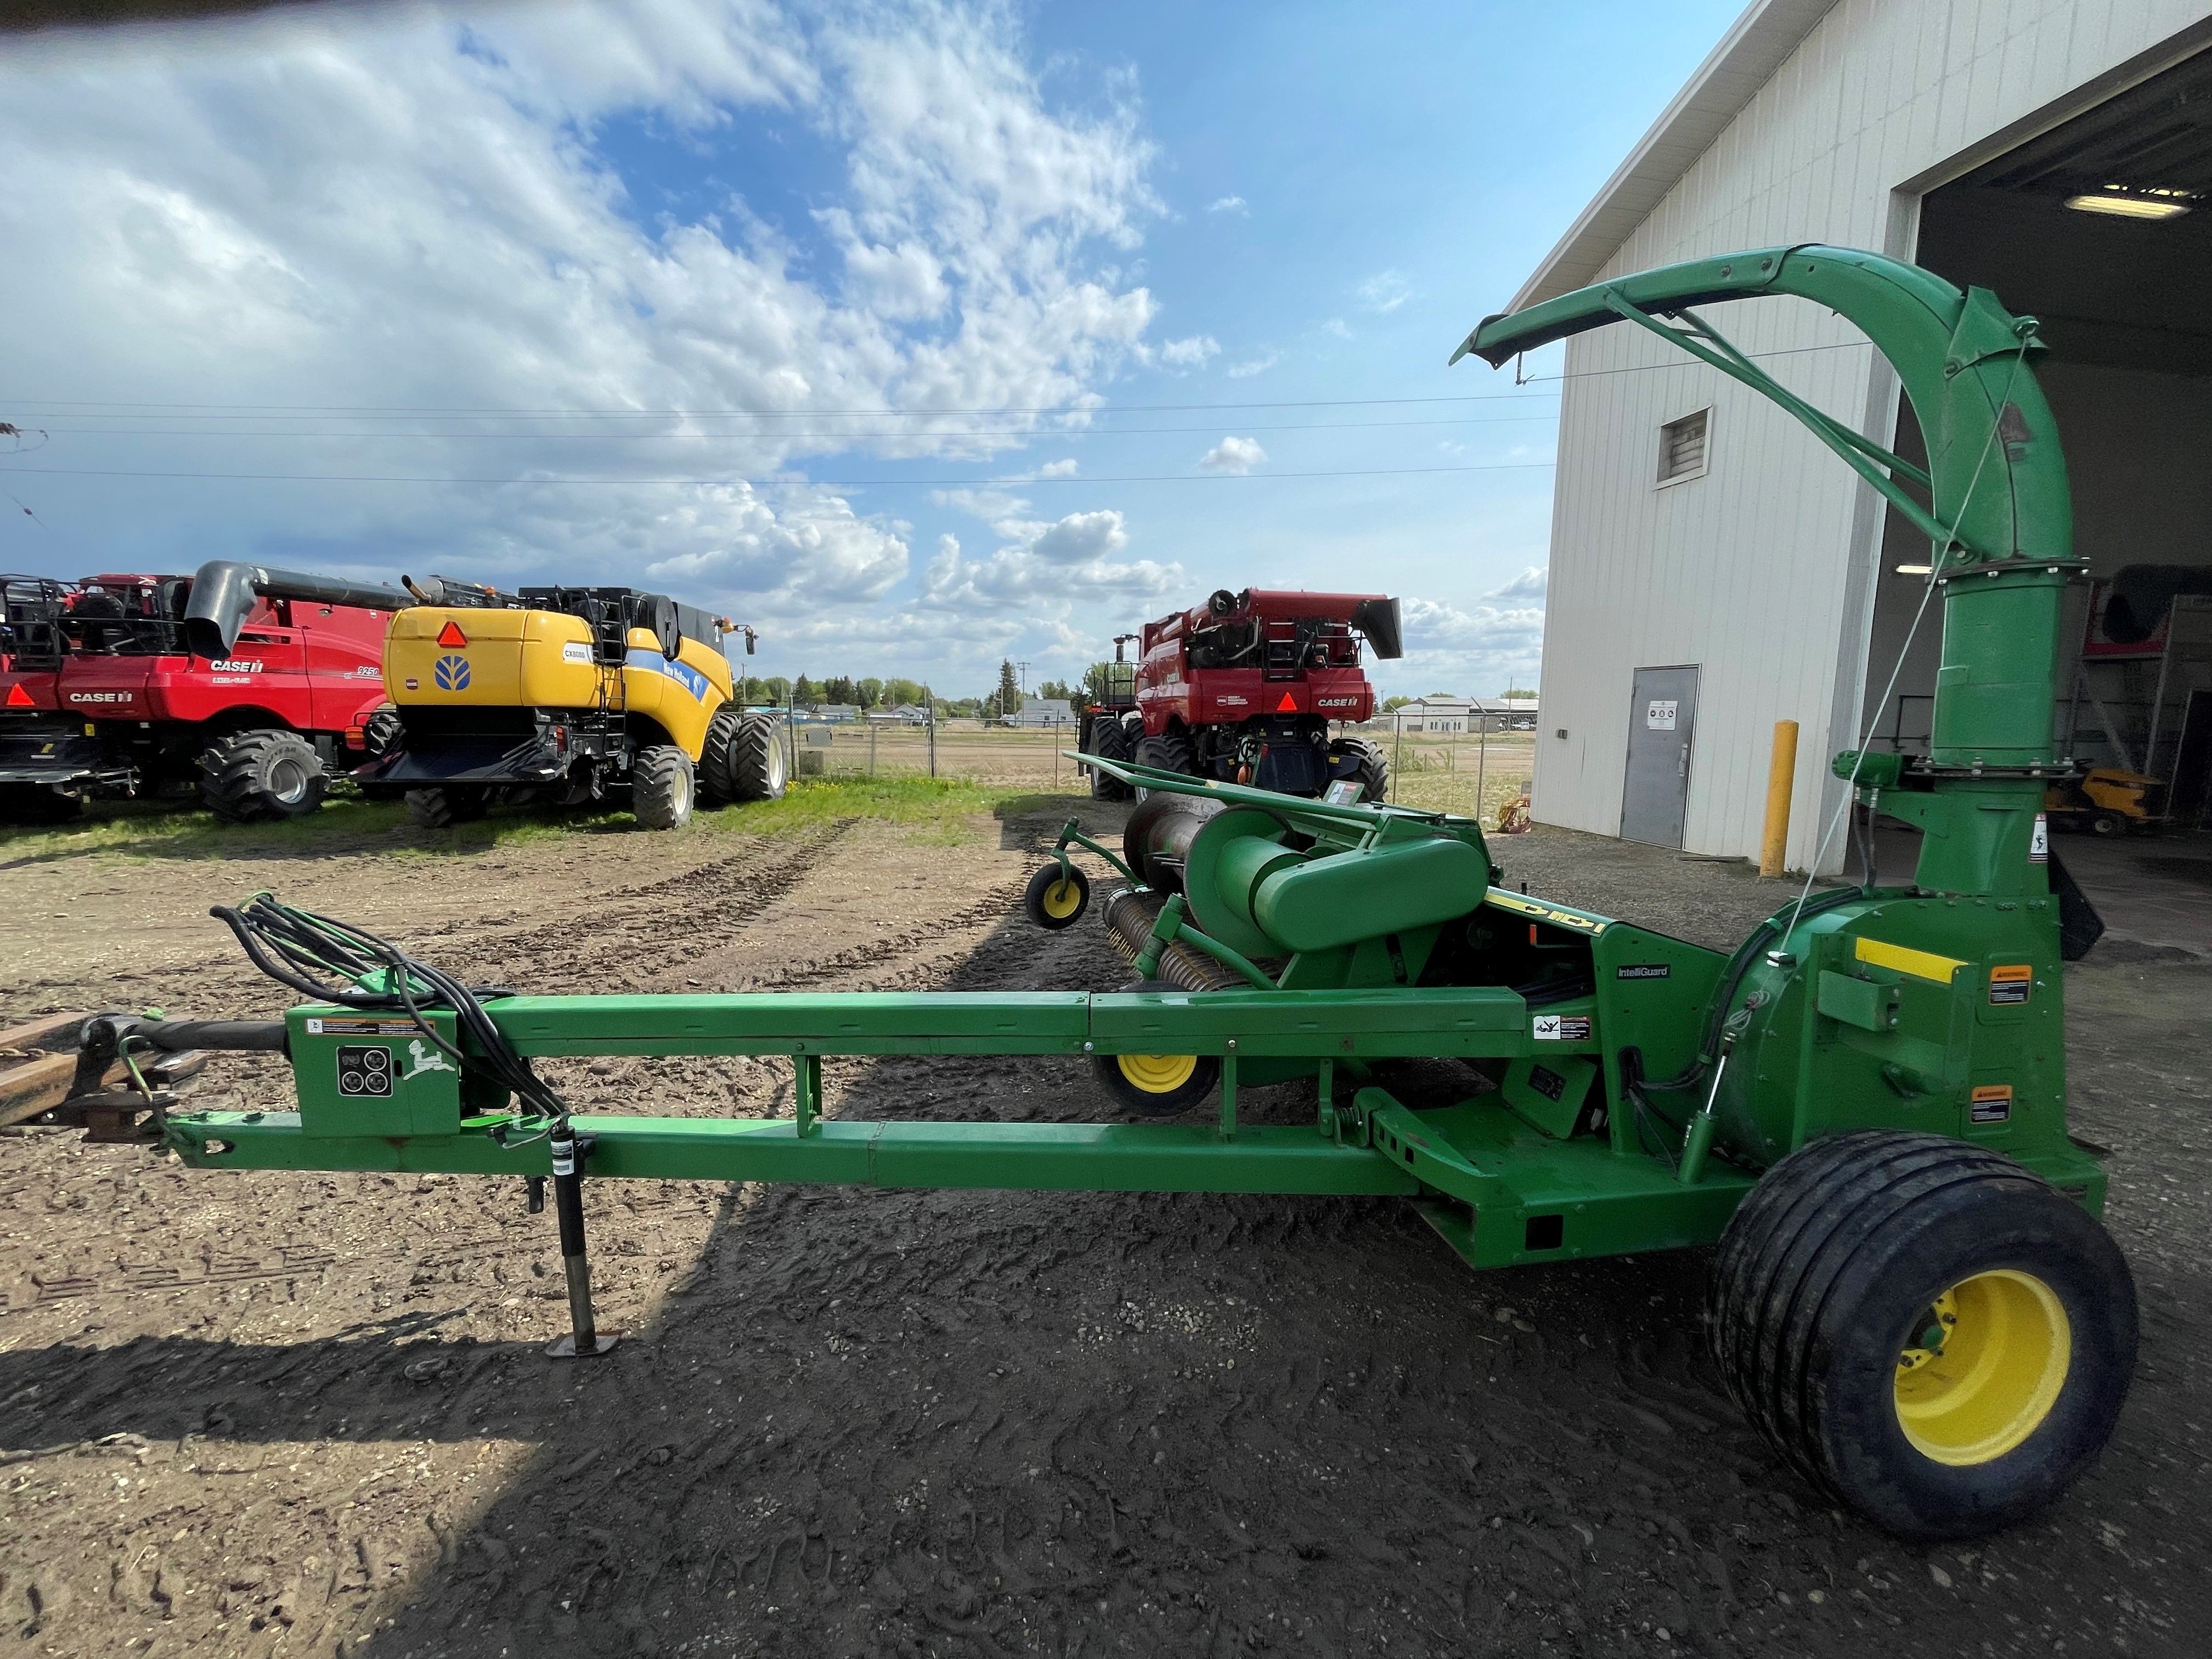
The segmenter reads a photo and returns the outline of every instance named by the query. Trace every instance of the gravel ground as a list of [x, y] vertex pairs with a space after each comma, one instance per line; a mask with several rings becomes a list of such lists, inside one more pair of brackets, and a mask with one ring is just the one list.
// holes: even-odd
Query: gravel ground
[[[554, 1230], [509, 1184], [453, 1178], [207, 1173], [45, 1130], [0, 1139], [0, 1193], [15, 1220], [0, 1253], [0, 1627], [24, 1654], [754, 1655], [911, 1654], [1863, 1655], [1931, 1640], [1963, 1653], [2196, 1654], [2212, 1614], [2202, 1425], [2209, 1421], [2205, 963], [2123, 945], [2069, 976], [2076, 1125], [2117, 1152], [2110, 1221], [2136, 1270], [2147, 1317], [2137, 1386], [2107, 1457], [2049, 1517], [1972, 1547], [1908, 1549], [1827, 1507], [1736, 1418], [1703, 1355], [1696, 1256], [1597, 1261], [1470, 1275], [1401, 1203], [1191, 1196], [878, 1192], [608, 1182], [589, 1187], [602, 1322], [627, 1334], [605, 1361], [559, 1366], [538, 1351], [564, 1324]], [[282, 1005], [204, 912], [256, 886], [385, 931], [455, 969], [538, 990], [1097, 988], [1123, 976], [1094, 922], [1042, 937], [1013, 915], [1020, 885], [1067, 805], [1043, 802], [1027, 817], [976, 820], [963, 843], [857, 822], [775, 838], [622, 833], [553, 837], [432, 862], [382, 846], [172, 861], [9, 858], [0, 1020], [58, 1006], [164, 1005], [172, 1013], [268, 1015]], [[1723, 945], [1783, 897], [1737, 867], [1540, 830], [1498, 849], [1514, 884]], [[1107, 1109], [1083, 1075], [1045, 1060], [896, 1059], [830, 1064], [830, 1109], [845, 1116], [1087, 1119]], [[715, 1115], [788, 1110], [789, 1070], [770, 1062], [619, 1061], [556, 1068], [580, 1106]], [[283, 1104], [283, 1073], [241, 1059], [215, 1066], [199, 1101]], [[1247, 1097], [1260, 1120], [1311, 1110], [1289, 1087]]]

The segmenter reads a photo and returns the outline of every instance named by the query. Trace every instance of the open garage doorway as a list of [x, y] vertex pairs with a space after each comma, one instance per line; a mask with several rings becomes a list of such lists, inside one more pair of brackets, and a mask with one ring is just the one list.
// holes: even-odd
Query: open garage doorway
[[[2088, 561], [2092, 586], [2075, 592], [2057, 665], [2059, 751], [2117, 778], [2151, 781], [2069, 792], [2053, 825], [2122, 837], [2175, 813], [2174, 828], [2206, 828], [2212, 788], [2200, 774], [2212, 761], [2212, 50], [2188, 58], [1929, 193], [1922, 201], [1916, 260], [1958, 284], [1990, 288], [2011, 312], [2039, 317], [2050, 350], [2037, 368], [2066, 445], [2075, 498], [2076, 550]], [[1923, 596], [1928, 542], [1893, 509], [1886, 528], [1869, 637], [1864, 719], [1878, 748], [1924, 754], [1939, 648], [1941, 600], [1929, 603], [1892, 697], [1875, 708]], [[1924, 445], [1910, 409], [1900, 403], [1897, 451], [1924, 462]]]

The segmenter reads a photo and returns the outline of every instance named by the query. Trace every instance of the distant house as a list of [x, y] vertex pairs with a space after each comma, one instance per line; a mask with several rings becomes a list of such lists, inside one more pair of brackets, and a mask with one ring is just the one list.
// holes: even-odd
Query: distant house
[[928, 709], [918, 705], [906, 703], [871, 715], [871, 719], [884, 720], [906, 726], [917, 726], [927, 724], [929, 718]]
[[1424, 697], [1401, 707], [1396, 713], [1401, 732], [1438, 735], [1463, 734], [1470, 729], [1469, 722], [1476, 706], [1476, 700], [1449, 697]]
[[833, 724], [854, 722], [860, 718], [860, 711], [857, 706], [847, 704], [822, 704], [815, 707], [811, 713], [812, 718]]
[[1395, 730], [1401, 735], [1458, 735], [1479, 732], [1497, 733], [1534, 730], [1539, 712], [1538, 700], [1532, 698], [1480, 698], [1429, 697], [1411, 702], [1395, 712]]
[[1007, 718], [1007, 724], [1020, 726], [1042, 726], [1073, 724], [1075, 718], [1071, 700], [1060, 698], [1025, 698], [1020, 708]]

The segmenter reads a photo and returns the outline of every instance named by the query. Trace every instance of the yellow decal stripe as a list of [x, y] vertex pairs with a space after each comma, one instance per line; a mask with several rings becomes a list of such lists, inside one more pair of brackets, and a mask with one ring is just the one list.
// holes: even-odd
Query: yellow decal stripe
[[1966, 964], [1962, 961], [1861, 936], [1855, 940], [1855, 951], [1857, 960], [1939, 983], [1949, 984], [1955, 971]]

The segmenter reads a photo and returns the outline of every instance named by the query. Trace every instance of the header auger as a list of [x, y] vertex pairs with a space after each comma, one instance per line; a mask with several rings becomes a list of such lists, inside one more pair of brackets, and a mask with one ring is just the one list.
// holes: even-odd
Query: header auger
[[[1474, 1267], [1716, 1245], [1710, 1335], [1728, 1386], [1798, 1471], [1880, 1525], [1913, 1538], [1968, 1535], [2014, 1522], [2055, 1499], [2105, 1444], [2133, 1371], [2136, 1311], [2128, 1267], [2098, 1221], [2106, 1177], [2066, 1131], [2060, 913], [2035, 821], [2047, 775], [2057, 590], [2070, 575], [2063, 462], [2033, 376], [2033, 324], [1907, 265], [1844, 250], [1795, 247], [1646, 272], [1482, 325], [1471, 346], [1490, 359], [1613, 319], [1655, 329], [1781, 403], [1887, 494], [1905, 465], [1778, 389], [1689, 307], [1769, 292], [1798, 294], [1856, 321], [1893, 360], [1931, 437], [1929, 526], [1948, 610], [1933, 755], [1924, 766], [1847, 753], [1837, 763], [1863, 796], [1929, 831], [1914, 884], [1807, 893], [1724, 953], [1503, 886], [1475, 823], [1395, 807], [1311, 799], [1086, 756], [1146, 795], [1115, 852], [1070, 823], [1030, 890], [1030, 913], [1049, 927], [1079, 921], [1090, 886], [1076, 853], [1103, 860], [1123, 883], [1105, 908], [1136, 983], [1099, 992], [537, 997], [461, 986], [367, 934], [262, 900], [226, 917], [264, 967], [312, 1000], [264, 1029], [96, 1021], [91, 1046], [283, 1048], [292, 1068], [297, 1112], [144, 1111], [143, 1128], [195, 1167], [456, 1171], [554, 1179], [575, 1328], [564, 1352], [598, 1352], [584, 1249], [583, 1177], [684, 1177], [928, 1187], [1401, 1195]], [[1132, 1122], [853, 1122], [820, 1115], [824, 1057], [901, 1053], [1051, 1055], [1100, 1072]], [[541, 1055], [787, 1055], [797, 1111], [779, 1121], [574, 1115], [530, 1069]], [[1473, 1069], [1455, 1104], [1415, 1110], [1392, 1092], [1393, 1062], [1463, 1060]], [[1311, 1121], [1255, 1126], [1238, 1119], [1240, 1088], [1310, 1078]]]

